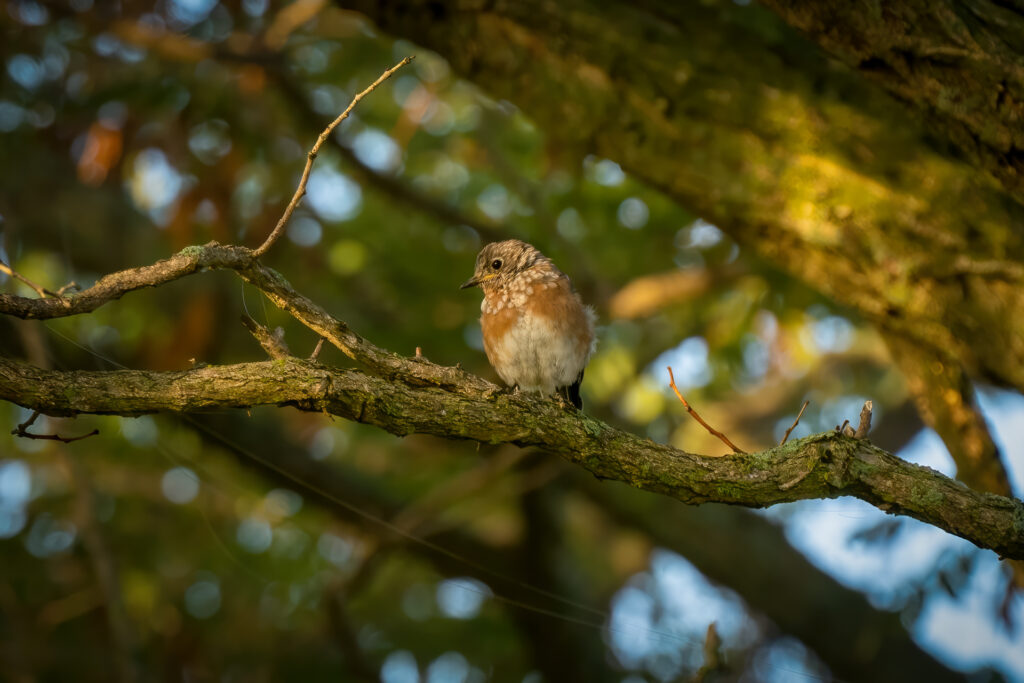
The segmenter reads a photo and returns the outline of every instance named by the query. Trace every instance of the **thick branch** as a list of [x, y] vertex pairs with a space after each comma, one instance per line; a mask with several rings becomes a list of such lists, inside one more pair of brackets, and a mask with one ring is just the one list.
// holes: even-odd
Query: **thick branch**
[[263, 405], [289, 405], [318, 410], [379, 427], [397, 435], [424, 433], [442, 437], [543, 447], [605, 479], [615, 479], [692, 504], [718, 502], [758, 507], [805, 499], [854, 495], [888, 512], [912, 516], [1011, 558], [1024, 559], [1024, 503], [1010, 498], [974, 491], [928, 468], [908, 463], [864, 441], [829, 433], [816, 435], [764, 452], [725, 458], [710, 458], [681, 451], [614, 428], [589, 416], [563, 411], [555, 403], [508, 394], [484, 395], [475, 388], [482, 380], [444, 389], [367, 375], [354, 370], [334, 369], [291, 359], [171, 372], [122, 371], [106, 372], [53, 372], [6, 359], [0, 361], [0, 398], [55, 416], [85, 413], [131, 415], [161, 411], [184, 412]]
[[1021, 51], [1024, 17], [1019, 6], [997, 1], [906, 0], [881, 6], [868, 0], [803, 2], [788, 0], [760, 0], [790, 24], [804, 32], [822, 48], [893, 94], [924, 112], [935, 129], [982, 168], [993, 174], [1018, 201], [1024, 202], [1024, 131], [1019, 124], [1024, 116], [1024, 58]]

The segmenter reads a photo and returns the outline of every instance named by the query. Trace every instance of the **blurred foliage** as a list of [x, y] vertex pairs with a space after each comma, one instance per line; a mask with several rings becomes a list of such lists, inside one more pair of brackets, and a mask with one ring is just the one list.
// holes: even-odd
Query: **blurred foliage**
[[[746, 449], [777, 443], [805, 398], [812, 402], [794, 436], [832, 428], [873, 397], [884, 448], [900, 448], [921, 428], [907, 413], [907, 390], [876, 335], [842, 309], [739, 248], [725, 235], [599, 157], [574, 162], [509, 102], [495, 102], [452, 74], [441, 57], [378, 34], [361, 16], [311, 0], [282, 5], [261, 0], [102, 3], [10, 1], [1, 19], [5, 73], [0, 78], [0, 257], [26, 276], [51, 288], [159, 259], [187, 245], [212, 241], [256, 245], [269, 233], [295, 188], [307, 150], [323, 126], [385, 68], [409, 53], [418, 58], [361, 103], [317, 161], [305, 200], [266, 260], [303, 292], [382, 347], [464, 367], [494, 380], [479, 343], [478, 294], [458, 291], [482, 242], [513, 236], [534, 243], [569, 274], [601, 319], [600, 344], [582, 387], [588, 412], [694, 452], [721, 454], [724, 447], [694, 424], [666, 387], [665, 365], [672, 365], [687, 397], [707, 419]], [[654, 555], [645, 531], [615, 523], [565, 484], [566, 467], [507, 448], [491, 448], [415, 437], [399, 440], [369, 428], [293, 411], [261, 410], [221, 435], [230, 443], [257, 425], [276, 434], [277, 454], [334, 467], [379, 507], [367, 517], [340, 517], [315, 494], [317, 482], [278, 481], [253, 466], [260, 444], [231, 453], [192, 421], [159, 417], [38, 420], [35, 431], [77, 435], [98, 426], [101, 435], [70, 445], [0, 436], [0, 657], [11, 680], [106, 680], [115, 677], [117, 649], [148, 678], [203, 680], [414, 680], [417, 667], [427, 681], [532, 680], [538, 664], [527, 615], [597, 652], [597, 666], [666, 681], [700, 668], [706, 619], [685, 620], [672, 592], [682, 580], [728, 622], [721, 629], [734, 671], [765, 679], [781, 666], [823, 676], [821, 662], [665, 550]], [[0, 350], [56, 368], [176, 368], [259, 359], [262, 353], [237, 320], [243, 312], [284, 331], [293, 352], [305, 356], [317, 340], [226, 273], [206, 273], [111, 303], [93, 314], [43, 323], [0, 322]], [[423, 543], [396, 535], [380, 518], [419, 538], [455, 530], [517, 562], [485, 568], [559, 594], [537, 614], [492, 586], [437, 567]], [[524, 499], [538, 490], [552, 497], [554, 546], [546, 578], [518, 565], [522, 555], [541, 554]], [[118, 643], [109, 587], [96, 579], [97, 552], [115, 562], [130, 638]], [[969, 569], [958, 565], [929, 589], [957, 591]], [[864, 547], [889, 542], [899, 531], [888, 527], [859, 533]], [[84, 485], [96, 493], [91, 514], [75, 503]], [[29, 414], [7, 405], [0, 414], [12, 428]], [[89, 528], [106, 540], [105, 552], [84, 542]], [[81, 462], [90, 481], [77, 480], [65, 458]], [[321, 361], [344, 365], [342, 354], [325, 348]], [[598, 615], [581, 612], [565, 600], [597, 607]], [[7, 290], [31, 294], [22, 284], [3, 279]], [[638, 598], [651, 612], [629, 613]], [[463, 557], [467, 577], [480, 573]]]

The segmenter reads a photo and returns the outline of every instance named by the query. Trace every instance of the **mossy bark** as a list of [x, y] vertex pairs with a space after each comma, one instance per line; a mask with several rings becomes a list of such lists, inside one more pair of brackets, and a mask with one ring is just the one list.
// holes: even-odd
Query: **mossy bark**
[[1024, 202], [1024, 83], [1024, 12], [1010, 4], [985, 0], [914, 0], [883, 4], [866, 0], [795, 2], [788, 0], [760, 0], [786, 22], [804, 33], [830, 54], [922, 112], [935, 132], [958, 147], [974, 164], [995, 176], [1018, 201]]
[[329, 368], [294, 358], [163, 373], [127, 370], [107, 372], [51, 371], [0, 358], [0, 398], [50, 415], [101, 414], [134, 415], [159, 411], [186, 412], [265, 405], [290, 406], [323, 412], [377, 426], [399, 436], [418, 433], [450, 438], [541, 447], [587, 469], [600, 479], [614, 479], [691, 504], [717, 502], [757, 507], [805, 499], [854, 495], [888, 512], [912, 516], [1011, 558], [1024, 559], [1024, 502], [975, 491], [928, 468], [910, 464], [866, 442], [832, 433], [818, 434], [765, 452], [727, 457], [708, 457], [689, 453], [625, 432], [551, 401], [506, 393], [480, 392], [474, 383], [447, 387], [425, 386], [410, 375], [385, 378], [354, 370]]

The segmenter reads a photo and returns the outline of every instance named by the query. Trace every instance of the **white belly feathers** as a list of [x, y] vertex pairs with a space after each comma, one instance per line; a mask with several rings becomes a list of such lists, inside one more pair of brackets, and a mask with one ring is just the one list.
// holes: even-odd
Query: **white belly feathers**
[[491, 362], [503, 381], [524, 391], [551, 394], [559, 387], [570, 385], [574, 382], [585, 365], [590, 348], [581, 348], [569, 331], [564, 329], [564, 321], [556, 321], [540, 316], [524, 314], [508, 330], [500, 342], [493, 346]]

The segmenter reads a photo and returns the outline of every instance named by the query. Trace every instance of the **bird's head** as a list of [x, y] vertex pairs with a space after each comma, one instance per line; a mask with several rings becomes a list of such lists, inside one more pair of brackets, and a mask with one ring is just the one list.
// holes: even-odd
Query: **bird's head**
[[473, 276], [461, 285], [463, 289], [479, 285], [485, 292], [500, 289], [508, 285], [516, 276], [539, 263], [550, 261], [530, 244], [517, 240], [505, 240], [507, 241], [489, 243], [482, 248], [477, 257]]

